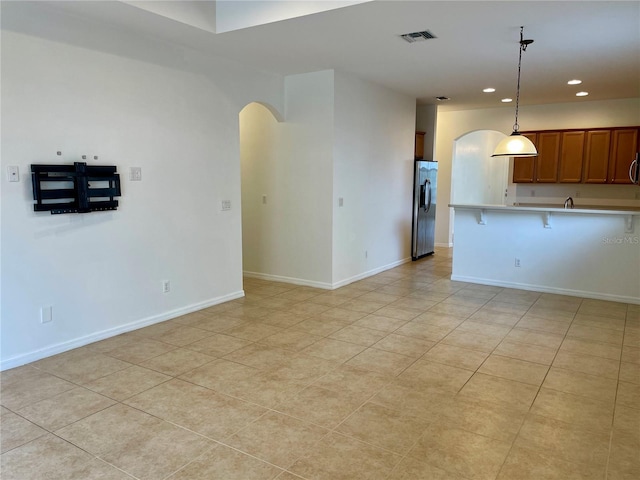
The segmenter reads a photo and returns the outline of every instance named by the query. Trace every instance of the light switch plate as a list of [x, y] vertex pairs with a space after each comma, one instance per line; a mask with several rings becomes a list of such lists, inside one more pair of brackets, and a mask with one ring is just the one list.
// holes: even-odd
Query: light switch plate
[[141, 181], [142, 179], [141, 167], [130, 167], [130, 181]]
[[19, 167], [17, 166], [7, 166], [7, 180], [10, 182], [19, 182]]
[[221, 209], [222, 211], [226, 211], [231, 210], [231, 201], [229, 200], [222, 200], [221, 203]]

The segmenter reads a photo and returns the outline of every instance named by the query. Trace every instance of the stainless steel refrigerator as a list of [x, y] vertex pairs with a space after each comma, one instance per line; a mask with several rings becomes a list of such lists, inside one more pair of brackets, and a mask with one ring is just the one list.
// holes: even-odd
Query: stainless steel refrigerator
[[414, 171], [414, 190], [413, 213], [412, 242], [412, 258], [414, 261], [424, 256], [429, 255], [434, 253], [437, 180], [438, 163], [434, 161], [416, 160]]

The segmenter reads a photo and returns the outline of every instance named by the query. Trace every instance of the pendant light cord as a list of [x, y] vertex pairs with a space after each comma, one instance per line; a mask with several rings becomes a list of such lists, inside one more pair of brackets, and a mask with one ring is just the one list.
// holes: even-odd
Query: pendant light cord
[[513, 128], [514, 132], [519, 132], [518, 116], [519, 108], [520, 85], [521, 71], [521, 62], [524, 43], [523, 40], [523, 26], [521, 26], [520, 39], [519, 59], [518, 66], [517, 82], [516, 101], [515, 118], [515, 122]]

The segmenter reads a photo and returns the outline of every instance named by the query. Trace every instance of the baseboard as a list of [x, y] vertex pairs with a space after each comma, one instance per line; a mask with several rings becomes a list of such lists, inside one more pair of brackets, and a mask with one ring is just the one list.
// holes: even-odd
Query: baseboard
[[276, 275], [266, 274], [257, 272], [243, 271], [243, 275], [249, 278], [254, 278], [264, 280], [279, 282], [303, 286], [307, 286], [322, 289], [331, 290], [333, 286], [329, 283], [321, 282], [291, 277]]
[[346, 279], [333, 283], [332, 288], [335, 289], [342, 287], [355, 282], [377, 274], [382, 272], [396, 267], [403, 264], [411, 262], [411, 257], [405, 258], [391, 263], [362, 273]]
[[27, 353], [15, 356], [5, 360], [0, 361], [0, 371], [16, 367], [73, 349], [77, 348], [124, 333], [178, 317], [190, 313], [222, 303], [236, 299], [244, 296], [244, 291], [241, 290], [224, 296], [218, 297], [177, 309], [148, 317], [116, 327], [98, 332]]
[[640, 304], [640, 298], [634, 297], [601, 293], [552, 287], [539, 285], [525, 284], [513, 282], [506, 282], [483, 278], [456, 275], [452, 275], [451, 280], [494, 286], [540, 292], [595, 299], [632, 304]]
[[438, 247], [450, 248], [453, 247], [453, 243], [435, 243], [435, 246]]

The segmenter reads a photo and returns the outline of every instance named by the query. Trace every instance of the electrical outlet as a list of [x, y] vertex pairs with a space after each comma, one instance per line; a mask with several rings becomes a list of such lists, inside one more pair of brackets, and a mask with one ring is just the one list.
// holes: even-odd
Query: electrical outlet
[[338, 205], [339, 207], [343, 207], [344, 201], [343, 197], [339, 197], [338, 200]]
[[531, 195], [529, 196], [534, 197], [535, 197], [535, 190], [531, 190]]
[[580, 192], [578, 191], [576, 191], [574, 195], [575, 198], [580, 198]]
[[130, 181], [142, 181], [142, 178], [141, 167], [130, 167], [130, 173], [129, 177]]
[[162, 284], [162, 292], [165, 293], [165, 294], [170, 292], [171, 286], [170, 281], [168, 280], [164, 280]]
[[10, 182], [19, 182], [19, 167], [17, 166], [7, 166], [7, 180]]
[[267, 196], [268, 195], [264, 194], [262, 196], [262, 204], [267, 204]]
[[226, 211], [231, 210], [231, 201], [229, 200], [222, 200], [221, 203], [221, 209], [222, 211]]
[[52, 315], [52, 306], [43, 306], [41, 309], [41, 323], [48, 323], [52, 321], [53, 320]]
[[515, 258], [514, 266], [517, 267], [521, 267], [521, 260], [519, 258]]

